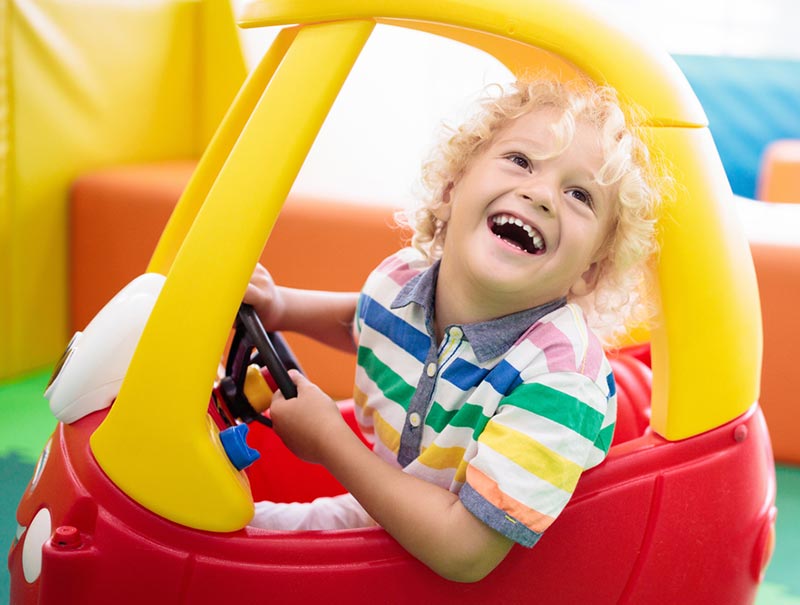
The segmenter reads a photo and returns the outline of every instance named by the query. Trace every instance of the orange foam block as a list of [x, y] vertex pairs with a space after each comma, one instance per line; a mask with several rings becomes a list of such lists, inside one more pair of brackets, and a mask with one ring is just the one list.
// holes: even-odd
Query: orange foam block
[[757, 198], [764, 201], [779, 202], [800, 203], [800, 139], [785, 139], [776, 141], [767, 146], [762, 158], [758, 186]]

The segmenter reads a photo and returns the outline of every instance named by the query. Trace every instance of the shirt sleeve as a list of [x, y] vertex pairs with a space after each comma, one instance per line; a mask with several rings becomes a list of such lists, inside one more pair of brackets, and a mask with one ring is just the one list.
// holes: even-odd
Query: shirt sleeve
[[607, 453], [597, 449], [604, 443], [602, 435], [613, 429], [613, 394], [603, 390], [600, 385], [580, 373], [564, 372], [536, 376], [535, 380], [522, 383], [501, 400], [496, 412], [489, 421], [478, 439], [477, 452], [467, 468], [466, 483], [460, 493], [461, 502], [474, 514], [492, 528], [524, 546], [532, 547], [568, 503], [583, 471], [599, 462]]
[[361, 313], [362, 303], [364, 297], [363, 292], [359, 294], [355, 311], [354, 320], [352, 324], [352, 335], [354, 343], [358, 346], [360, 338], [362, 327]]

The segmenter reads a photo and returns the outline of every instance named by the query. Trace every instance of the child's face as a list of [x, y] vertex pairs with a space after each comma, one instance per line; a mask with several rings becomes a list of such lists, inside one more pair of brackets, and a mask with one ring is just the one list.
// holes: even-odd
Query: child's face
[[579, 121], [573, 141], [560, 155], [544, 160], [534, 160], [555, 149], [555, 139], [548, 127], [559, 117], [553, 110], [543, 109], [522, 116], [497, 133], [492, 141], [471, 160], [462, 176], [449, 190], [439, 218], [448, 221], [440, 277], [451, 282], [443, 284], [486, 304], [487, 315], [495, 316], [537, 306], [570, 294], [578, 296], [589, 293], [596, 283], [601, 250], [613, 223], [616, 192], [614, 188], [600, 185], [594, 179], [604, 161], [596, 129]]

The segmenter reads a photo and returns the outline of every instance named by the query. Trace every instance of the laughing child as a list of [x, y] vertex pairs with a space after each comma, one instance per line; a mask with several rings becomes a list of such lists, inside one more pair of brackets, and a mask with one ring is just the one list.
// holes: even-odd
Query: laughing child
[[647, 315], [647, 261], [655, 252], [655, 217], [660, 200], [658, 176], [635, 126], [629, 123], [613, 91], [586, 81], [566, 83], [537, 78], [485, 100], [474, 118], [451, 134], [423, 170], [428, 197], [413, 217], [413, 245], [389, 257], [372, 272], [360, 294], [317, 292], [277, 287], [263, 267], [257, 266], [243, 300], [254, 306], [267, 330], [294, 330], [357, 354], [355, 396], [358, 422], [373, 449], [367, 448], [343, 421], [334, 402], [308, 379], [293, 371], [298, 402], [276, 395], [270, 411], [276, 432], [296, 455], [326, 467], [350, 493], [309, 503], [257, 503], [253, 526], [277, 529], [331, 529], [379, 524], [409, 552], [444, 578], [475, 582], [495, 568], [515, 543], [531, 548], [568, 503], [582, 472], [602, 462], [611, 444], [616, 412], [615, 384], [602, 344]]

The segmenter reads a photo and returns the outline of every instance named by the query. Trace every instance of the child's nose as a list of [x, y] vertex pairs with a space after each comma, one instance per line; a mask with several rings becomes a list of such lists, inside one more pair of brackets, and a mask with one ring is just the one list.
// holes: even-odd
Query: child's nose
[[528, 180], [520, 189], [520, 195], [538, 211], [548, 214], [554, 214], [556, 209], [555, 199], [556, 197], [553, 188], [540, 180]]

